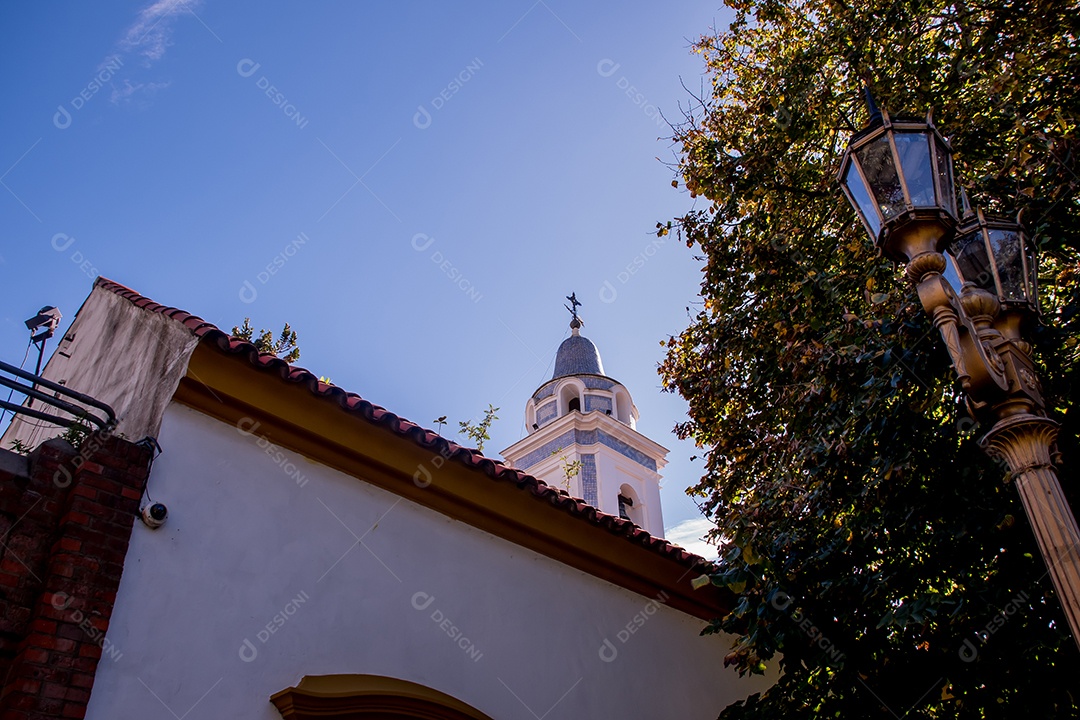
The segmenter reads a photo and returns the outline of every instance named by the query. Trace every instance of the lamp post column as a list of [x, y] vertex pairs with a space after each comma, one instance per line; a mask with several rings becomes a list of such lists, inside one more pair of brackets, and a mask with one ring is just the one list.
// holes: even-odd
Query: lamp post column
[[1050, 575], [1074, 638], [1080, 640], [1080, 564], [1077, 559], [1080, 548], [1080, 529], [1065, 498], [1052, 461], [1050, 450], [1056, 440], [1058, 429], [1057, 423], [1046, 418], [1025, 413], [1008, 417], [998, 422], [980, 441], [980, 446], [991, 456], [1007, 462]]

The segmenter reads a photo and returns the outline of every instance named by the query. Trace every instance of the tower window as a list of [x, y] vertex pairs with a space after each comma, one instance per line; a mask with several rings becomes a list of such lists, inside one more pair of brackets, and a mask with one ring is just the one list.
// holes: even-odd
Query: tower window
[[581, 412], [581, 405], [580, 398], [574, 397], [569, 401], [568, 406], [568, 412], [576, 411]]

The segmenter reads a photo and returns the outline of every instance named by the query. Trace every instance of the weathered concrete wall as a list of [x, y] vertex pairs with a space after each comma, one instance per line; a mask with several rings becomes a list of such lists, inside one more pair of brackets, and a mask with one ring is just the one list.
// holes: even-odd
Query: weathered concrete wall
[[[136, 441], [148, 435], [156, 436], [164, 409], [171, 399], [198, 340], [187, 328], [165, 316], [140, 309], [127, 300], [106, 289], [95, 287], [78, 312], [76, 318], [56, 348], [42, 373], [43, 377], [90, 396], [111, 406], [121, 420], [116, 432]], [[65, 429], [36, 419], [17, 416], [0, 440], [0, 446], [7, 450], [15, 438], [32, 448], [50, 438], [59, 436]]]

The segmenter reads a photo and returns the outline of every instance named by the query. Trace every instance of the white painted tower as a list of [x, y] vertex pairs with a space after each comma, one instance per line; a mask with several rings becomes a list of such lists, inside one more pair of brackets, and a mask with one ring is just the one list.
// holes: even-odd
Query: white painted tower
[[[559, 346], [553, 376], [536, 390], [526, 404], [525, 418], [528, 435], [501, 452], [507, 462], [557, 488], [561, 488], [603, 512], [627, 518], [655, 537], [665, 537], [659, 489], [660, 472], [666, 464], [667, 449], [636, 431], [638, 412], [627, 389], [620, 383], [605, 375], [599, 352], [592, 342], [580, 334], [581, 322], [576, 313], [578, 303], [572, 298], [574, 316], [570, 325], [572, 334]], [[565, 469], [579, 462], [577, 474], [567, 480]]]

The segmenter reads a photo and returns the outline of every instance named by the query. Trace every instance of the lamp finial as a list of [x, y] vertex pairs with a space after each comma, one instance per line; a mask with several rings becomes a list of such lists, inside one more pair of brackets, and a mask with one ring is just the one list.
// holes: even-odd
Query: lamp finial
[[964, 218], [974, 214], [965, 188], [961, 187], [960, 189], [961, 209], [961, 217]]
[[882, 114], [876, 103], [875, 99], [870, 88], [869, 83], [864, 83], [864, 91], [865, 99], [869, 113], [869, 124], [873, 124], [882, 121]]

